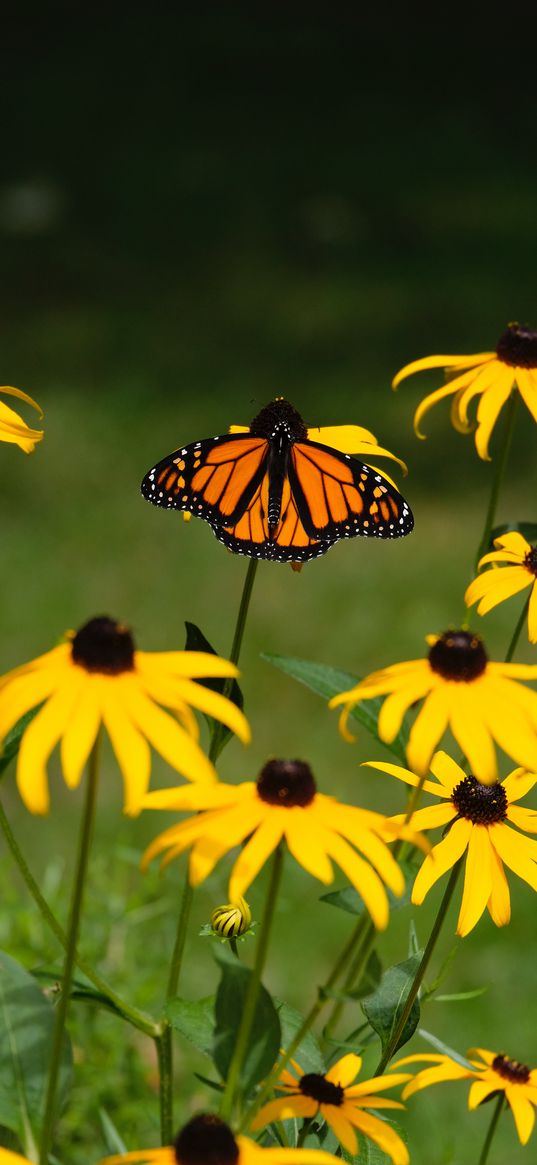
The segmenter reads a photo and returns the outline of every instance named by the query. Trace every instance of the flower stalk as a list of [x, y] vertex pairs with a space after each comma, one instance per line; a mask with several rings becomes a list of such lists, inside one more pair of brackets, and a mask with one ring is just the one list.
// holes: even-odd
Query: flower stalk
[[479, 1159], [478, 1165], [486, 1165], [488, 1158], [491, 1145], [493, 1140], [500, 1115], [505, 1104], [505, 1095], [503, 1092], [498, 1096], [497, 1100]]

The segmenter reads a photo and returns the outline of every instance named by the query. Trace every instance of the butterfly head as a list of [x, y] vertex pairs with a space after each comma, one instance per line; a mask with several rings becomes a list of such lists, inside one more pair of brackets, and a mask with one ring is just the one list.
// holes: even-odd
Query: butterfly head
[[277, 398], [263, 408], [250, 424], [250, 434], [271, 440], [280, 436], [287, 436], [290, 442], [297, 441], [303, 441], [307, 439], [307, 431], [304, 421], [296, 409], [284, 398]]

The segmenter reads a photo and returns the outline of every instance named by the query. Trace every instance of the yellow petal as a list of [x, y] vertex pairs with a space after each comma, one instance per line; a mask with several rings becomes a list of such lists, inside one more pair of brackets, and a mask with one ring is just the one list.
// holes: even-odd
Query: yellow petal
[[[374, 1094], [408, 1081], [412, 1077], [407, 1073], [395, 1073], [391, 1072], [389, 1076], [381, 1076], [365, 1080], [346, 1088], [346, 1097], [350, 1099], [353, 1098], [360, 1098], [364, 1107], [371, 1107], [364, 1103], [364, 1096], [372, 1100], [372, 1107], [381, 1102], [381, 1098]], [[399, 1102], [389, 1101], [391, 1107], [394, 1103], [398, 1107], [402, 1107]]]
[[509, 888], [502, 861], [493, 847], [491, 847], [492, 887], [491, 894], [487, 905], [491, 918], [496, 926], [501, 927], [509, 924], [511, 913]]
[[141, 687], [131, 673], [125, 673], [122, 682], [121, 701], [126, 712], [132, 722], [169, 764], [189, 780], [200, 781], [212, 781], [216, 779], [214, 767], [196, 743], [173, 718], [145, 695]]
[[457, 933], [463, 938], [472, 930], [483, 914], [492, 891], [491, 845], [486, 826], [474, 825], [469, 839], [466, 863], [463, 896], [457, 926]]
[[36, 410], [41, 418], [44, 416], [43, 411], [35, 400], [29, 395], [23, 391], [12, 386], [0, 386], [0, 393], [6, 395], [10, 395], [19, 399], [28, 404]]
[[483, 784], [493, 784], [498, 776], [495, 750], [492, 737], [494, 733], [483, 720], [482, 709], [484, 700], [486, 700], [485, 688], [481, 694], [476, 684], [452, 684], [450, 722], [451, 730], [468, 760], [474, 776]]
[[426, 857], [415, 879], [411, 900], [414, 904], [421, 905], [429, 891], [439, 878], [452, 868], [465, 851], [471, 835], [472, 823], [464, 818], [455, 822], [446, 836], [433, 849], [430, 855]]
[[520, 556], [522, 559], [531, 550], [531, 546], [519, 531], [509, 531], [494, 540], [494, 545], [499, 548]]
[[443, 787], [443, 791], [441, 795], [450, 797], [454, 789], [466, 775], [462, 768], [446, 753], [440, 749], [433, 757], [430, 766], [431, 770]]
[[21, 717], [48, 697], [64, 682], [68, 681], [65, 669], [51, 668], [50, 670], [23, 672], [0, 688], [0, 739], [4, 739]]
[[326, 445], [340, 452], [351, 454], [358, 454], [364, 443], [373, 446], [377, 446], [377, 440], [373, 433], [360, 426], [354, 425], [338, 425], [334, 426], [324, 426], [309, 428], [306, 434], [309, 440]]
[[128, 815], [137, 815], [142, 807], [142, 800], [147, 790], [150, 778], [151, 760], [150, 751], [144, 736], [133, 722], [124, 705], [120, 692], [113, 683], [108, 686], [102, 710], [103, 719], [124, 780], [124, 812]]
[[141, 1165], [176, 1165], [176, 1156], [173, 1147], [164, 1147], [166, 1148], [145, 1149], [107, 1157], [100, 1162], [99, 1165], [123, 1165], [128, 1162], [137, 1162]]
[[534, 420], [537, 421], [537, 383], [533, 371], [516, 368], [516, 380], [521, 395]]
[[520, 1086], [508, 1084], [505, 1090], [508, 1101], [512, 1111], [520, 1143], [524, 1145], [528, 1142], [534, 1126], [535, 1116], [535, 1111], [530, 1101], [524, 1093]]
[[221, 808], [252, 800], [256, 796], [254, 782], [244, 782], [238, 786], [228, 785], [222, 782], [202, 783], [197, 782], [190, 785], [162, 789], [147, 793], [143, 800], [143, 808], [156, 809], [197, 811]]
[[[420, 429], [421, 422], [424, 416], [441, 400], [450, 395], [457, 394], [457, 398], [460, 398], [461, 390], [468, 385], [473, 385], [478, 383], [478, 379], [481, 375], [480, 371], [473, 369], [451, 380], [444, 386], [427, 395], [420, 403], [415, 412], [413, 424], [416, 435], [423, 439], [424, 435]], [[474, 391], [479, 391], [478, 387]]]
[[[474, 376], [466, 387], [461, 387], [454, 401], [454, 406], [458, 412], [459, 431], [467, 432], [473, 427], [468, 420], [468, 408], [475, 396], [487, 394], [499, 383], [505, 378], [505, 369], [496, 361], [480, 369]], [[511, 385], [513, 379], [511, 376]]]
[[374, 870], [341, 838], [333, 834], [327, 847], [327, 852], [341, 868], [362, 898], [375, 926], [379, 930], [385, 929], [389, 920], [389, 907], [386, 892], [383, 884]]
[[483, 616], [501, 602], [511, 597], [532, 584], [532, 576], [526, 568], [519, 566], [508, 566], [500, 569], [493, 569], [478, 577], [468, 587], [464, 597], [465, 605], [470, 606], [479, 600], [478, 613]]
[[202, 836], [192, 846], [189, 862], [189, 879], [192, 886], [197, 887], [210, 875], [218, 862], [229, 850], [230, 846], [227, 838], [219, 838], [212, 836]]
[[355, 1158], [357, 1151], [357, 1139], [352, 1126], [349, 1121], [340, 1109], [334, 1105], [322, 1104], [321, 1109], [322, 1114], [340, 1142], [351, 1156]]
[[209, 677], [237, 677], [239, 673], [237, 667], [230, 662], [214, 654], [206, 652], [188, 651], [156, 652], [150, 653], [136, 651], [135, 656], [135, 670], [147, 670], [157, 674], [170, 673], [179, 678], [191, 679]]
[[528, 633], [529, 641], [534, 644], [537, 643], [537, 587], [534, 581], [530, 596], [528, 611]]
[[[420, 778], [415, 774], [407, 769], [389, 762], [378, 762], [362, 762], [362, 767], [370, 767], [387, 773], [412, 786], [417, 786], [420, 782]], [[422, 784], [422, 789], [430, 793], [440, 796], [445, 796], [444, 792], [436, 783], [426, 779]]]
[[376, 1143], [391, 1159], [394, 1165], [409, 1165], [409, 1156], [405, 1145], [392, 1126], [369, 1113], [360, 1110], [353, 1115], [353, 1122], [368, 1138]]
[[493, 1092], [497, 1091], [502, 1085], [501, 1077], [497, 1076], [495, 1080], [488, 1073], [485, 1079], [476, 1081], [470, 1086], [468, 1101], [468, 1109], [473, 1110], [476, 1108]]
[[325, 1074], [325, 1078], [335, 1084], [345, 1089], [353, 1082], [360, 1071], [362, 1062], [361, 1057], [353, 1053], [350, 1053], [340, 1058]]
[[280, 814], [276, 812], [265, 818], [243, 849], [234, 865], [229, 885], [229, 893], [232, 901], [244, 894], [268, 858], [278, 845], [283, 833], [283, 823]]
[[419, 359], [407, 364], [397, 373], [392, 382], [392, 388], [396, 389], [402, 380], [417, 372], [435, 368], [442, 368], [446, 369], [455, 368], [473, 368], [488, 361], [496, 359], [496, 352], [486, 352], [470, 356], [436, 355]]
[[82, 675], [77, 675], [78, 669], [73, 669], [69, 684], [63, 684], [50, 698], [37, 714], [23, 734], [17, 765], [17, 783], [22, 799], [32, 813], [45, 814], [49, 807], [48, 785], [46, 767], [50, 754], [57, 743], [66, 727], [84, 681]]
[[[489, 730], [503, 750], [519, 764], [531, 771], [537, 771], [537, 736], [534, 724], [529, 718], [523, 698], [519, 696], [520, 686], [508, 680], [498, 680], [493, 683], [489, 681], [483, 691], [482, 706], [482, 715]], [[525, 691], [526, 700], [534, 696], [532, 702], [537, 710], [537, 693]]]
[[490, 388], [482, 396], [478, 407], [477, 418], [478, 425], [475, 437], [476, 448], [480, 457], [485, 460], [490, 460], [488, 445], [492, 431], [500, 412], [512, 391], [512, 377], [507, 373], [499, 383]]
[[80, 693], [80, 698], [73, 708], [71, 716], [61, 740], [61, 760], [65, 782], [69, 788], [75, 788], [79, 783], [83, 769], [96, 738], [101, 719], [100, 697], [102, 685], [100, 676], [88, 675]]
[[246, 745], [251, 742], [251, 734], [248, 722], [239, 707], [228, 698], [201, 685], [187, 680], [181, 680], [181, 693], [183, 698], [187, 703], [224, 724]]
[[433, 753], [447, 726], [448, 720], [450, 693], [448, 685], [444, 684], [431, 692], [426, 699], [411, 729], [407, 749], [407, 757], [410, 768], [419, 775], [423, 775], [427, 772]]
[[309, 873], [325, 884], [330, 884], [333, 880], [333, 868], [325, 852], [325, 841], [326, 831], [320, 823], [316, 822], [313, 814], [309, 813], [306, 818], [299, 810], [289, 810], [285, 832], [286, 839], [289, 850], [297, 862]]
[[529, 858], [522, 848], [523, 835], [517, 833], [504, 824], [499, 823], [490, 828], [490, 839], [497, 853], [504, 863], [519, 877], [530, 885], [532, 889], [537, 890], [537, 862]]
[[306, 1095], [280, 1097], [268, 1103], [261, 1108], [250, 1124], [252, 1133], [275, 1121], [297, 1118], [306, 1118], [315, 1116], [318, 1109], [316, 1101]]
[[411, 676], [405, 686], [387, 696], [382, 706], [378, 719], [378, 734], [383, 741], [390, 743], [396, 736], [401, 726], [403, 718], [410, 706], [427, 694], [430, 687], [430, 676], [424, 672], [415, 676]]

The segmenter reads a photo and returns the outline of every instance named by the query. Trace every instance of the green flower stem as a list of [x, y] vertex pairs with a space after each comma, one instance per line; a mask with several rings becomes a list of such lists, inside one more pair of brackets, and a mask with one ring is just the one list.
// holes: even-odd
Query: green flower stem
[[487, 512], [483, 531], [476, 558], [476, 566], [481, 557], [489, 550], [490, 536], [494, 524], [499, 496], [507, 464], [514, 428], [515, 418], [520, 395], [519, 391], [513, 391], [507, 403], [502, 442], [498, 456], [495, 473], [493, 479]]
[[249, 981], [241, 1019], [222, 1097], [219, 1111], [223, 1120], [230, 1121], [233, 1111], [245, 1054], [246, 1055], [267, 953], [270, 934], [281, 877], [283, 865], [283, 849], [280, 843], [276, 849], [273, 856], [271, 872], [254, 965]]
[[498, 1121], [505, 1103], [505, 1093], [501, 1092], [497, 1100], [479, 1159], [478, 1165], [486, 1165], [488, 1158], [489, 1150], [493, 1140]]
[[[161, 1034], [157, 1049], [160, 1069], [159, 1078], [161, 1139], [164, 1146], [171, 1144], [174, 1132], [173, 1111], [173, 1057], [172, 1028], [165, 1013], [161, 1022]], [[187, 869], [179, 911], [175, 941], [170, 966], [166, 995], [166, 1004], [177, 995], [179, 981], [189, 920], [193, 898], [193, 890], [190, 884]], [[256, 559], [249, 559], [235, 627], [230, 655], [230, 660], [234, 665], [238, 663], [254, 581], [258, 564]], [[219, 754], [222, 744], [222, 725], [215, 720], [212, 733], [208, 759], [214, 764]], [[229, 699], [233, 684], [233, 677], [228, 677], [223, 685], [222, 694]]]
[[78, 852], [67, 932], [67, 943], [62, 980], [61, 993], [57, 1004], [40, 1145], [40, 1165], [48, 1165], [49, 1151], [52, 1139], [56, 1112], [57, 1090], [73, 974], [74, 970], [84, 888], [95, 813], [101, 735], [100, 731], [89, 756], [84, 807], [80, 831]]
[[301, 1148], [304, 1144], [304, 1142], [311, 1129], [311, 1127], [314, 1122], [314, 1117], [308, 1117], [303, 1120], [302, 1126], [299, 1132], [296, 1143], [296, 1149]]
[[427, 944], [408, 993], [403, 1009], [389, 1041], [384, 1051], [375, 1073], [376, 1076], [382, 1075], [398, 1047], [400, 1039], [405, 1027], [413, 1005], [417, 996], [431, 958], [451, 901], [464, 860], [460, 858], [453, 867], [434, 923]]
[[[67, 948], [67, 935], [50, 908], [31, 872], [13, 833], [3, 808], [0, 803], [0, 827], [20, 873], [32, 897], [45, 921], [63, 948]], [[133, 1007], [120, 997], [102, 977], [77, 953], [75, 961], [77, 966], [94, 986], [120, 1014], [126, 1020], [139, 1030], [153, 1038], [160, 1034], [160, 1026], [149, 1015]]]
[[528, 612], [532, 589], [530, 587], [530, 591], [524, 605], [517, 623], [510, 643], [505, 656], [505, 662], [507, 663], [511, 662], [513, 656], [522, 630], [525, 624]]
[[305, 1037], [330, 999], [330, 994], [346, 967], [355, 950], [357, 942], [361, 944], [363, 933], [364, 917], [361, 917], [353, 930], [324, 986], [318, 989], [317, 999], [297, 1030], [287, 1049], [282, 1055], [262, 1085], [253, 1101], [244, 1114], [239, 1127], [239, 1132], [245, 1132], [255, 1115], [267, 1098], [278, 1080], [283, 1070], [287, 1066]]

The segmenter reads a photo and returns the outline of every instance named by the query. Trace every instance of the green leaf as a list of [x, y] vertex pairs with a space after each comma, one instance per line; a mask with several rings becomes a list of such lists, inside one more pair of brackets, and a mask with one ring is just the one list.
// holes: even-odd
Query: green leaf
[[[222, 1078], [226, 1079], [231, 1061], [242, 1016], [252, 972], [229, 954], [226, 948], [218, 947], [214, 952], [221, 969], [221, 978], [216, 997], [215, 1010], [215, 1035], [213, 1053], [214, 1062]], [[275, 1005], [266, 989], [260, 983], [248, 1048], [241, 1067], [240, 1082], [242, 1090], [247, 1093], [270, 1072], [277, 1058], [281, 1044], [281, 1025]]]
[[435, 995], [431, 997], [433, 1002], [455, 1002], [468, 1001], [480, 997], [488, 991], [488, 987], [484, 986], [483, 987], [463, 992], [440, 995]]
[[[317, 1038], [312, 1031], [308, 1031], [298, 1046], [293, 1057], [300, 1065], [304, 1073], [323, 1073], [326, 1068]], [[274, 999], [281, 1026], [281, 1045], [284, 1050], [288, 1048], [302, 1024], [304, 1018], [302, 1014], [285, 1002]]]
[[466, 1058], [446, 1044], [444, 1043], [435, 1036], [424, 1029], [420, 1028], [418, 1034], [428, 1043], [441, 1053], [448, 1056], [465, 1068], [474, 1070], [474, 1068]]
[[100, 1107], [98, 1111], [107, 1154], [127, 1154], [127, 1148], [114, 1124], [112, 1120], [104, 1108]]
[[24, 714], [17, 722], [5, 738], [2, 751], [0, 755], [0, 778], [18, 753], [23, 733], [38, 712], [42, 704], [40, 704]]
[[[360, 682], [358, 677], [330, 666], [306, 660], [265, 653], [260, 657], [326, 700], [342, 692], [354, 687]], [[361, 702], [351, 710], [349, 718], [358, 721], [375, 739], [380, 740], [378, 733], [378, 718], [384, 697], [380, 696]], [[401, 729], [393, 741], [389, 744], [384, 743], [386, 748], [399, 760], [406, 764], [406, 747], [408, 739], [408, 729], [404, 723]]]
[[[42, 1117], [44, 1096], [47, 1083], [54, 1018], [54, 1009], [31, 975], [4, 952], [0, 952], [0, 1123], [17, 1134], [27, 1155], [34, 1154]], [[69, 1041], [65, 1037], [58, 1086], [58, 1103], [61, 1108], [65, 1103], [71, 1086], [72, 1055]]]
[[[244, 700], [242, 692], [237, 681], [233, 680], [228, 691], [228, 679], [224, 677], [198, 679], [196, 682], [219, 694], [225, 694], [242, 711], [244, 706]], [[185, 621], [186, 635], [185, 650], [205, 652], [211, 654], [218, 654], [197, 626], [189, 621]], [[203, 714], [212, 735], [218, 732], [218, 744], [217, 757], [233, 734], [229, 728], [208, 715]]]
[[[348, 886], [340, 890], [321, 895], [320, 901], [354, 915], [362, 915], [366, 909], [362, 899], [354, 887]], [[418, 867], [414, 861], [405, 858], [399, 864], [405, 878], [405, 889], [401, 897], [397, 897], [391, 890], [387, 889], [387, 894], [392, 911], [409, 903], [414, 877]]]
[[[391, 967], [384, 973], [379, 988], [362, 1002], [362, 1008], [369, 1022], [380, 1038], [383, 1052], [390, 1042], [406, 1002], [413, 981], [421, 959], [421, 951], [404, 961]], [[394, 1053], [408, 1041], [416, 1029], [420, 1019], [420, 1006], [417, 998], [413, 1004], [408, 1018], [398, 1043], [394, 1049]]]
[[347, 990], [325, 989], [320, 990], [322, 998], [328, 998], [343, 1002], [352, 1002], [370, 995], [375, 991], [380, 981], [382, 973], [382, 968], [380, 960], [374, 949], [370, 955], [359, 982]]
[[494, 546], [493, 544], [495, 539], [509, 532], [519, 532], [529, 543], [537, 541], [537, 523], [533, 522], [522, 521], [520, 522], [511, 522], [499, 525], [492, 530], [490, 534], [489, 545], [488, 549], [493, 550]]
[[214, 1043], [215, 1009], [215, 997], [212, 995], [196, 1001], [190, 1001], [177, 997], [168, 1002], [166, 1009], [166, 1014], [172, 1027], [181, 1034], [200, 1051], [211, 1057]]
[[[74, 1000], [89, 1003], [106, 1009], [123, 1018], [123, 1014], [110, 997], [97, 989], [83, 975], [73, 977], [71, 985], [70, 998]], [[42, 980], [48, 983], [56, 983], [60, 985], [62, 976], [61, 967], [44, 965], [33, 969], [32, 973], [35, 979]]]

